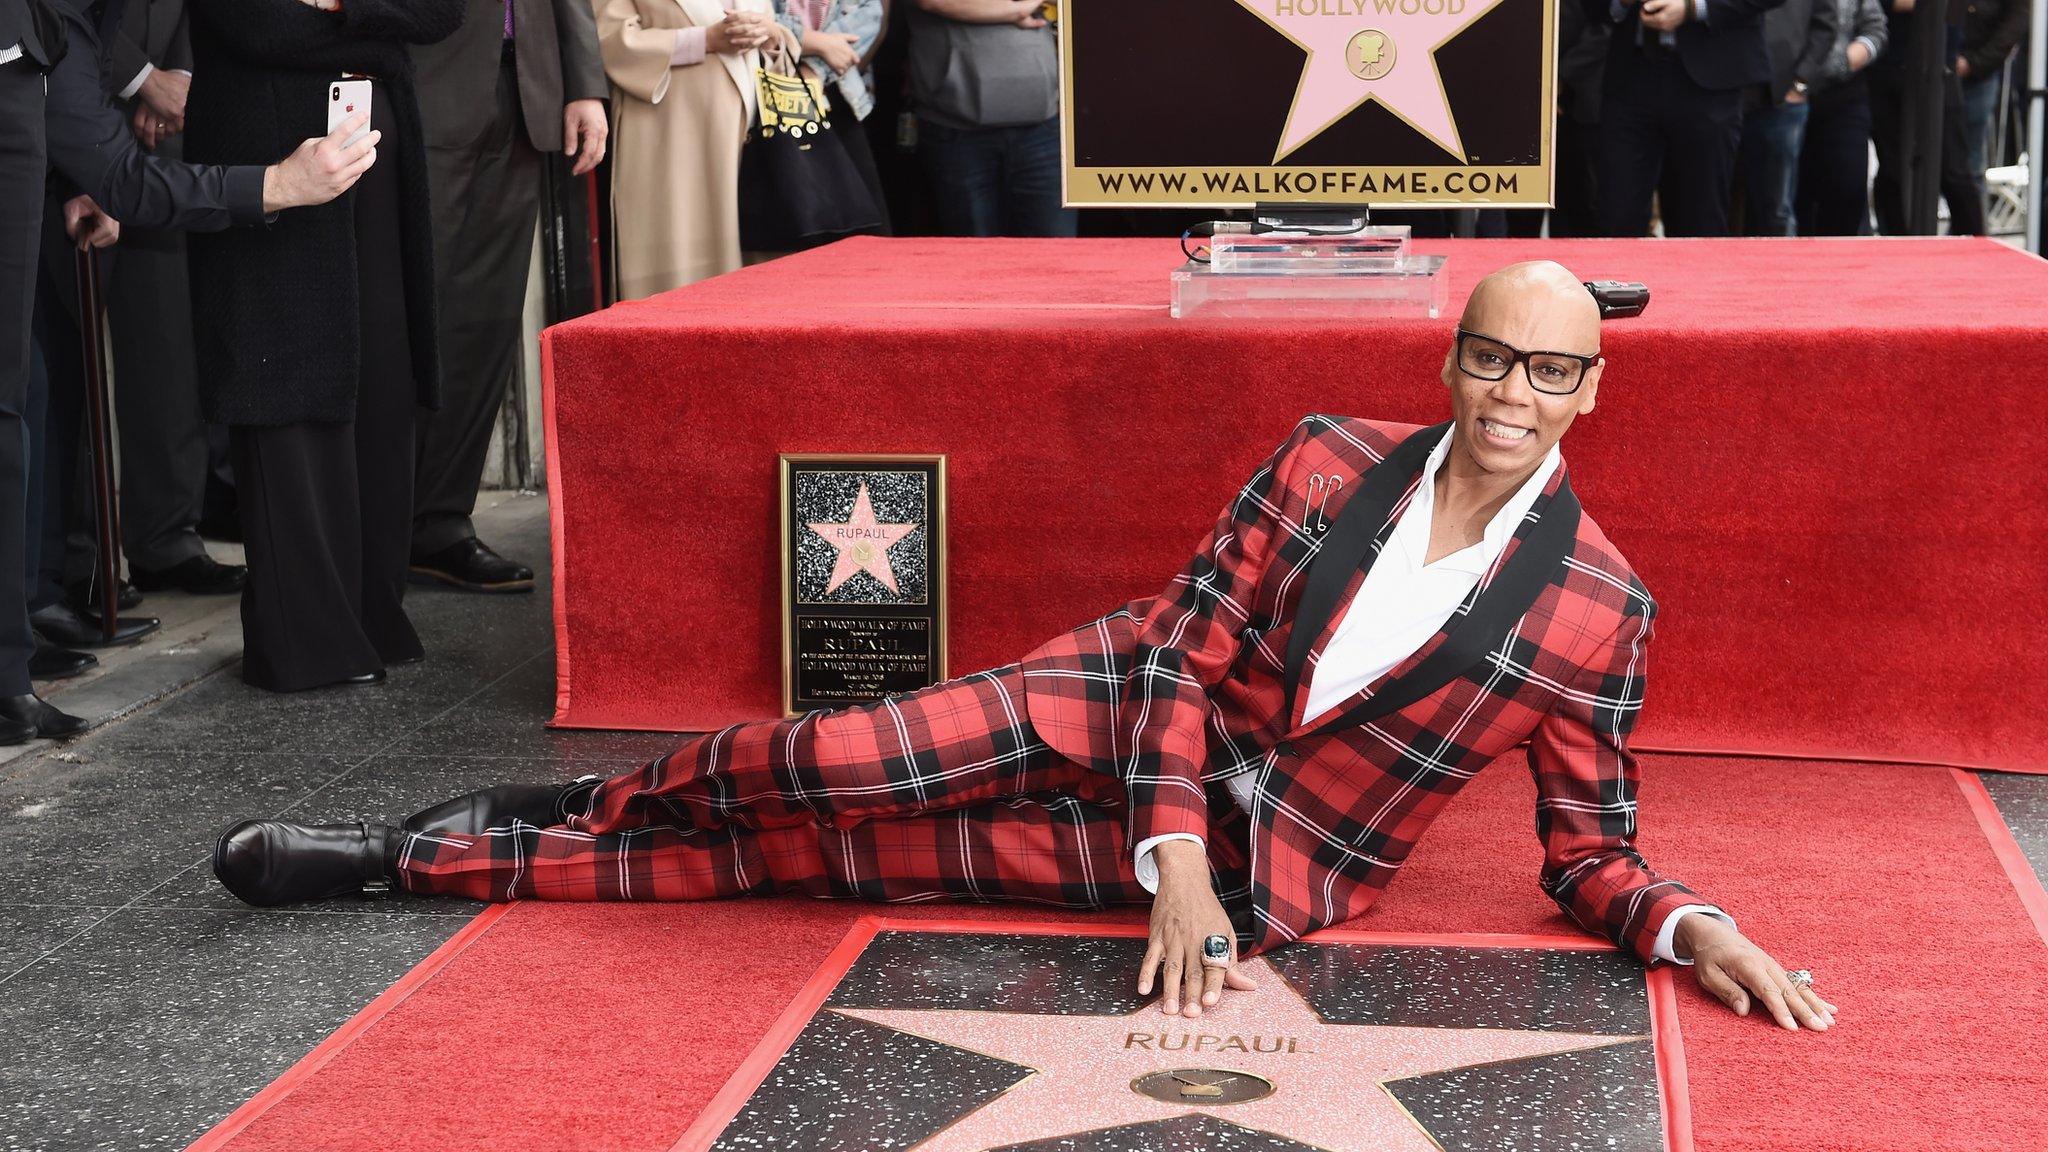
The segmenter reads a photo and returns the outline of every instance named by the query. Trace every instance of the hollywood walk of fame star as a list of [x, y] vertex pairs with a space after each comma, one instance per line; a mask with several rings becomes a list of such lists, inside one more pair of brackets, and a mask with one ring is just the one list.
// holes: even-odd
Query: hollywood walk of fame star
[[[1638, 1037], [1563, 1032], [1328, 1024], [1267, 961], [1250, 962], [1258, 990], [1232, 993], [1197, 1019], [1163, 1015], [1154, 1004], [1123, 1015], [1060, 1015], [932, 1009], [832, 1008], [834, 1012], [1032, 1068], [1031, 1076], [916, 1146], [919, 1152], [965, 1152], [1202, 1112], [1238, 1125], [1334, 1152], [1436, 1152], [1439, 1146], [1382, 1086], [1388, 1082], [1480, 1064], [1602, 1047]], [[1272, 1094], [1236, 1103], [1205, 1105], [1199, 1091], [1178, 1102], [1161, 1101], [1136, 1089], [1136, 1081], [1166, 1070], [1204, 1070], [1189, 1078], [1203, 1084], [1246, 1074], [1272, 1082]]]
[[1236, 0], [1308, 53], [1275, 157], [1276, 162], [1370, 99], [1376, 100], [1397, 117], [1457, 157], [1462, 164], [1466, 158], [1433, 53], [1498, 4], [1501, 0]]
[[860, 485], [849, 519], [845, 523], [809, 522], [808, 527], [838, 550], [836, 563], [825, 590], [827, 596], [858, 572], [867, 571], [893, 593], [898, 591], [894, 571], [887, 557], [887, 551], [921, 525], [914, 523], [879, 523], [873, 510], [867, 486], [864, 481]]

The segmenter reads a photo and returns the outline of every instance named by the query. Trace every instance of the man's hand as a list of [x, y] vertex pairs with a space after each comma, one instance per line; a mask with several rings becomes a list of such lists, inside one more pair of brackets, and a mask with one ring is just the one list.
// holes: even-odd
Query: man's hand
[[[1151, 994], [1155, 973], [1162, 977], [1162, 1012], [1198, 1018], [1203, 1007], [1216, 1005], [1223, 989], [1252, 990], [1256, 985], [1237, 967], [1234, 928], [1210, 885], [1204, 849], [1192, 841], [1178, 840], [1158, 844], [1153, 851], [1160, 870], [1159, 890], [1153, 901], [1149, 942], [1138, 977], [1137, 990], [1141, 996]], [[1229, 968], [1205, 966], [1200, 962], [1204, 938], [1217, 933], [1233, 941]]]
[[1674, 30], [1691, 16], [1691, 0], [1642, 0], [1640, 18], [1643, 25], [1659, 33]]
[[119, 241], [120, 223], [108, 215], [87, 195], [78, 195], [64, 203], [62, 213], [66, 234], [83, 250], [108, 247]]
[[147, 105], [137, 102], [131, 113], [130, 128], [139, 145], [146, 150], [153, 151], [170, 132], [162, 128], [158, 117]]
[[1871, 52], [1867, 42], [1860, 39], [1851, 40], [1845, 51], [1846, 60], [1851, 72], [1859, 71], [1871, 62]]
[[1014, 21], [1020, 28], [1033, 29], [1047, 27], [1047, 22], [1038, 14], [1045, 0], [1014, 0], [1018, 8], [1018, 14]]
[[1748, 1016], [1753, 1003], [1763, 1005], [1778, 1024], [1793, 1031], [1801, 1027], [1823, 1032], [1834, 1023], [1836, 1008], [1810, 988], [1795, 985], [1776, 961], [1727, 923], [1711, 916], [1695, 914], [1684, 917], [1674, 934], [1674, 953], [1694, 959], [1693, 972], [1700, 986], [1742, 1016]]
[[159, 123], [158, 139], [183, 131], [190, 77], [182, 73], [161, 68], [152, 68], [136, 93], [142, 106], [146, 106], [155, 116]]
[[1971, 74], [1969, 63], [1965, 57], [1958, 55], [1954, 62], [1954, 70], [1959, 79], [1967, 79]]
[[570, 101], [564, 107], [564, 153], [576, 159], [571, 176], [581, 176], [593, 170], [605, 157], [608, 133], [604, 101], [593, 98]]
[[329, 136], [305, 139], [289, 158], [264, 170], [263, 206], [266, 213], [327, 203], [348, 190], [375, 162], [375, 147], [381, 138], [380, 131], [372, 129], [356, 144], [344, 147], [344, 141], [367, 121], [368, 114], [360, 111], [348, 117]]

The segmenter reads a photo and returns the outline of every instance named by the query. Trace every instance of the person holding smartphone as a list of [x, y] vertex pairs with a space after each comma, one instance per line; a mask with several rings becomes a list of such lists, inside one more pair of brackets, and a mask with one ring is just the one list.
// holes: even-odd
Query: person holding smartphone
[[245, 681], [277, 692], [383, 680], [387, 665], [421, 659], [424, 649], [402, 606], [411, 537], [414, 408], [437, 406], [439, 385], [431, 222], [425, 157], [409, 45], [433, 43], [453, 33], [463, 17], [463, 0], [191, 0], [194, 79], [188, 100], [187, 156], [219, 163], [250, 163], [322, 128], [344, 81], [365, 80], [377, 159], [346, 198], [284, 217], [271, 227], [194, 238], [190, 254], [197, 351], [207, 416], [228, 426], [250, 573], [242, 594]]
[[[64, 308], [35, 304], [36, 270], [71, 272], [68, 254], [42, 251], [46, 179], [65, 233], [80, 246], [103, 247], [116, 242], [121, 221], [160, 229], [217, 230], [236, 225], [261, 226], [286, 210], [332, 201], [370, 167], [375, 138], [350, 150], [318, 128], [242, 166], [199, 165], [153, 156], [140, 148], [124, 115], [107, 100], [96, 19], [81, 0], [16, 0], [0, 17], [0, 198], [5, 204], [0, 242], [0, 477], [0, 539], [0, 745], [77, 734], [87, 723], [44, 703], [33, 691], [31, 676], [51, 677], [91, 666], [92, 656], [59, 646], [74, 636], [97, 635], [97, 625], [50, 637], [44, 619], [30, 625], [28, 576], [39, 570], [44, 502], [29, 495], [72, 477], [68, 438], [46, 438], [42, 412], [82, 406], [84, 389], [74, 322]], [[48, 355], [30, 356], [31, 317], [44, 339], [36, 342]], [[59, 374], [61, 353], [71, 354], [71, 374]]]

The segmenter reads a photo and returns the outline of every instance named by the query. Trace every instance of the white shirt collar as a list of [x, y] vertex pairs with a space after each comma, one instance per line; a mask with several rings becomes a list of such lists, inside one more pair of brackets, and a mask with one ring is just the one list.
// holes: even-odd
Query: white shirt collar
[[[1482, 577], [1506, 546], [1515, 529], [1543, 491], [1562, 460], [1558, 445], [1553, 444], [1535, 471], [1488, 522], [1480, 542], [1438, 559], [1435, 568], [1453, 569]], [[1457, 433], [1455, 427], [1441, 438], [1427, 458], [1414, 496], [1397, 529], [1416, 569], [1420, 569], [1427, 552], [1434, 507], [1434, 479]]]

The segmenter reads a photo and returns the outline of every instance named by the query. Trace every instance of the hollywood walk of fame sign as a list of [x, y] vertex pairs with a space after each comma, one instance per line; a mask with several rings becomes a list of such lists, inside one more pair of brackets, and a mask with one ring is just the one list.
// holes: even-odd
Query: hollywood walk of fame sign
[[1669, 970], [1649, 973], [1632, 957], [1581, 939], [1397, 936], [1336, 930], [1246, 962], [1257, 990], [1233, 993], [1197, 1019], [1164, 1015], [1132, 990], [1144, 930], [1126, 925], [1087, 935], [1078, 927], [864, 919], [676, 1147], [676, 1152], [795, 1148], [826, 1152], [913, 1148], [919, 1152], [1461, 1152], [1465, 1150], [1690, 1152]]
[[945, 459], [936, 455], [783, 454], [780, 458], [784, 712], [793, 715], [816, 708], [838, 708], [924, 687], [946, 678], [945, 595]]
[[1065, 198], [1074, 206], [1244, 206], [1285, 203], [1396, 206], [1542, 206], [1551, 203], [1557, 11], [1558, 0], [1067, 0], [1061, 24]]

